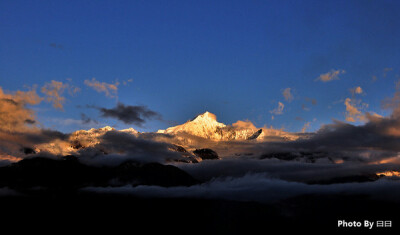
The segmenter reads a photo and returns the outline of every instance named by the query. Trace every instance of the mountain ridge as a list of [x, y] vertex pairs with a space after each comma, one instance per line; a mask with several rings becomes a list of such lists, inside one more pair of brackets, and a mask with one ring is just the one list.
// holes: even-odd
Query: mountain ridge
[[219, 142], [242, 141], [262, 142], [269, 141], [289, 141], [297, 139], [301, 137], [295, 133], [291, 133], [276, 129], [264, 127], [258, 128], [249, 121], [238, 121], [230, 125], [218, 122], [215, 114], [207, 111], [182, 124], [170, 127], [164, 130], [159, 130], [156, 132], [140, 132], [132, 128], [118, 130], [113, 127], [107, 126], [98, 129], [92, 128], [88, 130], [78, 130], [69, 134], [68, 141], [61, 141], [57, 140], [39, 145], [32, 146], [32, 151], [36, 153], [43, 151], [58, 155], [65, 155], [74, 154], [81, 149], [88, 148], [98, 148], [102, 151], [109, 152], [101, 146], [101, 141], [105, 134], [113, 131], [132, 135], [138, 138], [171, 144], [181, 145], [191, 151], [200, 148], [205, 148], [213, 146]]

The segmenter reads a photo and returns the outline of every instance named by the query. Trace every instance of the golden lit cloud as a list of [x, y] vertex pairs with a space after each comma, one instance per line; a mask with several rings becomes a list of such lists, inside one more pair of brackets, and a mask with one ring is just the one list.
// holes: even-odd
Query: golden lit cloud
[[62, 96], [65, 90], [68, 90], [69, 94], [72, 95], [80, 91], [80, 88], [72, 86], [68, 84], [58, 81], [53, 80], [49, 83], [47, 83], [41, 88], [41, 92], [46, 95], [46, 101], [52, 103], [52, 106], [57, 109], [63, 110], [63, 106], [66, 100], [64, 96]]
[[314, 80], [317, 81], [328, 82], [334, 80], [338, 80], [340, 74], [344, 74], [345, 72], [345, 70], [331, 70], [331, 71], [324, 74], [322, 74], [316, 79]]
[[129, 79], [125, 81], [122, 81], [123, 86], [124, 85], [129, 85], [127, 84], [133, 82], [133, 79]]
[[306, 122], [302, 128], [301, 131], [303, 133], [305, 133], [308, 128], [310, 127], [311, 122]]
[[251, 129], [253, 130], [257, 129], [254, 124], [250, 121], [248, 120], [244, 121], [238, 120], [237, 122], [232, 124], [233, 127], [237, 129]]
[[107, 97], [112, 98], [117, 97], [118, 87], [120, 84], [118, 81], [113, 84], [109, 83], [101, 82], [98, 81], [94, 78], [91, 79], [93, 80], [86, 80], [84, 81], [85, 85], [86, 85], [92, 88], [98, 92], [100, 93], [104, 93]]
[[367, 120], [366, 116], [359, 110], [369, 105], [365, 104], [364, 103], [362, 107], [357, 107], [360, 102], [356, 100], [348, 98], [346, 98], [344, 103], [346, 107], [346, 109], [345, 120], [349, 122], [363, 121], [367, 121]]
[[384, 171], [386, 172], [381, 172], [375, 173], [379, 176], [394, 177], [400, 177], [400, 172], [398, 171]]
[[362, 88], [360, 86], [350, 89], [351, 94], [355, 95], [356, 94], [362, 94], [364, 92]]
[[44, 99], [37, 95], [35, 87], [31, 90], [27, 91], [17, 91], [13, 93], [9, 94], [4, 93], [0, 86], [0, 130], [11, 131], [18, 129], [23, 129], [28, 124], [33, 124], [36, 122], [35, 119], [34, 112], [26, 107], [28, 105], [35, 105], [40, 103]]

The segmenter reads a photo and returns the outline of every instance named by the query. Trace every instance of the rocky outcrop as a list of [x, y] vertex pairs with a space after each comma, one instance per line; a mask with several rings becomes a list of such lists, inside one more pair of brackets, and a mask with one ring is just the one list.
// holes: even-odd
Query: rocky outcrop
[[194, 151], [193, 152], [194, 154], [204, 160], [212, 160], [219, 159], [219, 157], [217, 153], [211, 149], [207, 148], [203, 149], [197, 149]]

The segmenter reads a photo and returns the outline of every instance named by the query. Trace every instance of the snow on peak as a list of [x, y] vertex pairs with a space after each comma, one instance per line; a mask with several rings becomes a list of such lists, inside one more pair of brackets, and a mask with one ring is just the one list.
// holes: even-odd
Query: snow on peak
[[216, 115], [206, 111], [206, 112], [196, 116], [195, 118], [183, 124], [167, 128], [166, 130], [160, 130], [156, 133], [163, 133], [181, 136], [182, 139], [188, 139], [188, 136], [180, 135], [185, 133], [188, 134], [216, 141], [247, 140], [253, 140], [264, 141], [267, 136], [273, 137], [276, 139], [294, 140], [298, 138], [297, 136], [283, 131], [265, 127], [261, 128], [255, 127], [253, 123], [247, 120], [245, 121], [238, 121], [230, 125], [226, 125], [217, 121]]
[[[159, 130], [158, 133], [165, 133], [177, 135], [177, 134], [184, 133], [204, 138], [218, 141], [239, 140], [248, 140], [251, 136], [254, 140], [261, 134], [262, 130], [258, 130], [253, 125], [253, 129], [246, 126], [246, 128], [228, 125], [218, 122], [215, 114], [214, 114], [207, 111], [197, 116], [193, 119], [181, 125], [171, 127], [165, 130]], [[257, 137], [253, 135], [257, 133]]]
[[165, 130], [159, 130], [158, 133], [177, 134], [183, 132], [193, 135], [209, 139], [213, 139], [216, 138], [216, 128], [223, 128], [227, 125], [217, 122], [216, 116], [208, 111], [204, 113], [197, 116], [193, 119], [181, 125], [171, 127]]
[[216, 115], [207, 111], [195, 117], [192, 121], [202, 122], [207, 121], [205, 122], [209, 121], [207, 122], [217, 121], [217, 119]]

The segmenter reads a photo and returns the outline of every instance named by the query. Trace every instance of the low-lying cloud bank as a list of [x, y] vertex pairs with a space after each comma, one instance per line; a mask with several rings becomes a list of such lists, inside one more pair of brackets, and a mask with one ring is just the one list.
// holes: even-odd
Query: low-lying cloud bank
[[388, 171], [399, 170], [399, 165], [395, 164], [367, 164], [356, 162], [338, 164], [334, 164], [330, 162], [314, 163], [310, 163], [298, 161], [284, 161], [276, 159], [259, 159], [238, 158], [234, 159], [225, 159], [214, 161], [204, 161], [198, 164], [177, 164], [175, 165], [187, 172], [197, 179], [205, 181], [220, 177], [239, 177], [251, 173], [263, 173], [271, 177], [277, 178], [290, 181], [305, 182], [312, 182], [325, 181], [336, 178], [340, 178], [354, 176], [370, 176], [374, 175], [378, 172], [383, 172]]
[[85, 188], [84, 191], [103, 193], [107, 193], [128, 194], [140, 197], [183, 198], [222, 199], [244, 201], [253, 201], [265, 203], [271, 203], [298, 196], [314, 194], [321, 195], [327, 194], [334, 195], [365, 195], [378, 200], [388, 200], [397, 202], [400, 195], [400, 180], [388, 180], [382, 179], [374, 182], [360, 183], [333, 184], [329, 185], [311, 185], [302, 183], [285, 181], [284, 180], [271, 178], [263, 174], [247, 174], [242, 177], [232, 178], [233, 177], [223, 178], [219, 178], [203, 184], [186, 187], [173, 187], [167, 188], [156, 186], [141, 186], [133, 187], [129, 186], [119, 187], [105, 187], [107, 188], [93, 187]]

